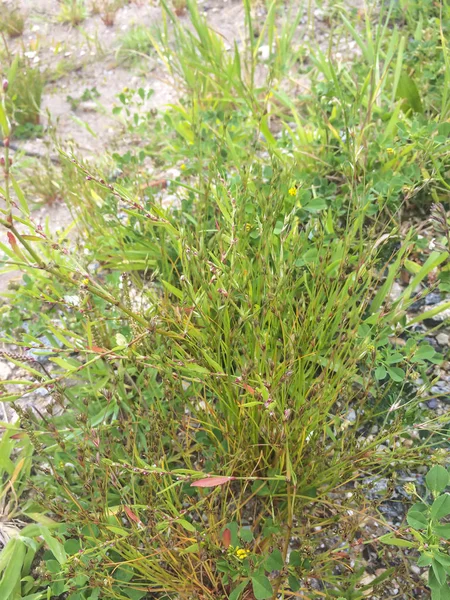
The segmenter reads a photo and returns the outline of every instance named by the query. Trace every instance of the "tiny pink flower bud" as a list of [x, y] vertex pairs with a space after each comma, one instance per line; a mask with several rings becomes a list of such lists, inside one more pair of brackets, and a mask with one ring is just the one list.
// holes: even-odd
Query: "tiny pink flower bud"
[[6, 93], [8, 89], [9, 84], [7, 79], [3, 79], [2, 86], [3, 92], [5, 92]]
[[11, 138], [8, 137], [4, 138], [3, 143], [3, 144], [5, 148], [9, 148], [10, 143], [10, 139]]

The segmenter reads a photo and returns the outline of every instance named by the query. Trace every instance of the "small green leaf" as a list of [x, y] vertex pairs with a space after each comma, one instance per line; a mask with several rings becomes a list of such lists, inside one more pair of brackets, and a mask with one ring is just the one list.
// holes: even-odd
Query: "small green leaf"
[[59, 562], [53, 559], [48, 559], [45, 563], [47, 569], [50, 573], [55, 574], [59, 573], [61, 569]]
[[450, 538], [450, 524], [447, 524], [443, 525], [435, 525], [433, 528], [434, 533], [440, 537], [445, 538], [443, 539], [449, 540]]
[[405, 108], [413, 110], [414, 112], [423, 113], [423, 108], [418, 89], [414, 81], [410, 75], [404, 71], [403, 71], [400, 76], [398, 83], [396, 95], [398, 99], [405, 99]]
[[309, 212], [318, 212], [327, 209], [328, 206], [326, 200], [322, 198], [315, 198], [310, 200], [304, 205], [304, 209]]
[[276, 571], [283, 569], [284, 565], [283, 557], [279, 549], [274, 549], [272, 553], [268, 556], [265, 562], [265, 567], [268, 572]]
[[163, 285], [170, 293], [176, 297], [181, 300], [183, 299], [183, 292], [168, 282], [163, 280], [161, 280], [161, 281]]
[[430, 360], [434, 356], [435, 352], [434, 348], [428, 344], [421, 344], [417, 350], [411, 358], [411, 362], [417, 362], [423, 360]]
[[404, 547], [411, 548], [416, 546], [413, 542], [395, 537], [392, 533], [390, 533], [380, 537], [379, 540], [383, 543], [399, 547]]
[[180, 555], [195, 553], [197, 553], [200, 551], [200, 547], [199, 543], [195, 543], [180, 551]]
[[253, 590], [256, 600], [268, 600], [272, 598], [273, 594], [273, 589], [271, 584], [269, 580], [265, 575], [261, 574], [251, 576]]
[[301, 586], [299, 581], [295, 576], [291, 575], [289, 575], [288, 580], [289, 587], [291, 588], [291, 591], [295, 592], [299, 590]]
[[421, 554], [421, 555], [417, 561], [418, 566], [421, 567], [425, 567], [430, 566], [432, 561], [432, 557], [430, 555], [426, 554]]
[[394, 382], [398, 382], [398, 383], [402, 382], [405, 378], [405, 371], [402, 369], [398, 367], [387, 367], [387, 370], [390, 377]]
[[442, 492], [446, 487], [448, 485], [449, 475], [448, 471], [440, 465], [436, 465], [426, 474], [426, 482], [427, 488], [435, 494]]
[[432, 519], [439, 519], [444, 517], [450, 514], [450, 494], [446, 493], [438, 496], [432, 504], [430, 514]]
[[444, 566], [446, 566], [450, 567], [450, 556], [439, 551], [435, 550], [433, 553], [433, 559], [437, 560], [438, 562]]
[[450, 588], [447, 582], [440, 588], [440, 596], [439, 600], [450, 600]]
[[7, 553], [7, 561], [0, 583], [0, 598], [4, 599], [8, 599], [17, 585], [20, 581], [23, 564], [26, 552], [26, 547], [18, 538], [12, 538], [8, 543], [2, 553]]
[[289, 558], [289, 565], [295, 567], [300, 567], [302, 563], [301, 557], [299, 552], [297, 551], [292, 551]]
[[242, 527], [239, 532], [239, 536], [244, 542], [248, 543], [252, 542], [254, 538], [251, 529], [247, 527]]
[[415, 511], [410, 510], [407, 514], [407, 521], [409, 525], [415, 529], [426, 529], [428, 522], [427, 517], [422, 513]]
[[56, 538], [52, 536], [49, 530], [45, 527], [41, 526], [40, 532], [46, 543], [56, 559], [60, 564], [64, 564], [67, 560], [67, 556], [63, 546]]
[[432, 561], [432, 568], [434, 572], [436, 578], [441, 587], [443, 585], [446, 583], [446, 572], [443, 565], [439, 562], [433, 558]]
[[245, 589], [249, 582], [248, 578], [242, 582], [235, 588], [232, 591], [229, 596], [229, 600], [238, 600]]
[[127, 340], [123, 334], [119, 333], [117, 333], [115, 337], [116, 344], [119, 346], [123, 346], [123, 347], [127, 346]]
[[196, 532], [196, 530], [195, 526], [191, 523], [184, 519], [178, 519], [176, 522], [180, 524], [184, 529], [190, 532]]
[[386, 368], [383, 366], [381, 365], [377, 367], [375, 371], [375, 376], [378, 381], [382, 380], [386, 377], [387, 373]]

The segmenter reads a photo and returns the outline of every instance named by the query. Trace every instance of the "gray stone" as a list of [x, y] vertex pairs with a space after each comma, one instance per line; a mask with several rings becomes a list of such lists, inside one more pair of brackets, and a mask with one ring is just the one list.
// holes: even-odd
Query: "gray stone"
[[445, 301], [437, 303], [434, 307], [435, 309], [439, 307], [442, 307], [442, 311], [437, 314], [433, 316], [429, 319], [435, 322], [442, 322], [448, 319], [450, 319], [450, 308], [443, 308], [448, 302], [446, 299]]
[[351, 422], [355, 422], [357, 417], [354, 409], [350, 409], [346, 417], [347, 420]]
[[84, 112], [95, 112], [98, 110], [98, 106], [96, 102], [92, 101], [84, 101], [86, 102], [81, 102], [79, 106], [79, 109]]
[[0, 360], [0, 381], [2, 381], [6, 380], [10, 377], [11, 373], [11, 369], [6, 361], [2, 360]]
[[436, 305], [440, 302], [442, 298], [440, 293], [438, 292], [432, 292], [425, 297], [425, 305], [429, 306]]
[[391, 289], [390, 296], [391, 301], [394, 302], [398, 300], [401, 296], [403, 292], [403, 288], [398, 282], [394, 282]]
[[441, 332], [443, 333], [439, 333], [436, 337], [436, 339], [440, 346], [447, 346], [449, 345], [450, 337], [448, 334]]

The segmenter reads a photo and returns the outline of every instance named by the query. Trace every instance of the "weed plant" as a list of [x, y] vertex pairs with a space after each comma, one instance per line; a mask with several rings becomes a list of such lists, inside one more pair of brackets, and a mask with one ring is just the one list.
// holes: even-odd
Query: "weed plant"
[[44, 84], [43, 77], [39, 69], [31, 65], [28, 58], [20, 56], [16, 56], [5, 73], [8, 89], [4, 91], [5, 95], [5, 105], [12, 122], [15, 137], [20, 138], [33, 137], [40, 133], [40, 109]]
[[[9, 166], [8, 145], [5, 149], [2, 224], [6, 231], [5, 269], [23, 269], [24, 279], [13, 306], [3, 310], [5, 355], [25, 373], [20, 379], [4, 383], [2, 402], [11, 402], [20, 417], [20, 433], [34, 449], [33, 470], [22, 518], [35, 523], [17, 539], [33, 549], [27, 561], [22, 550], [15, 568], [3, 561], [3, 591], [37, 598], [66, 595], [71, 600], [163, 598], [200, 599], [361, 598], [373, 588], [386, 597], [396, 561], [370, 585], [359, 583], [365, 569], [354, 551], [362, 541], [376, 545], [378, 538], [364, 527], [369, 517], [392, 532], [392, 524], [382, 522], [364, 487], [366, 478], [393, 477], [426, 461], [446, 461], [437, 448], [441, 422], [431, 419], [423, 424], [419, 404], [442, 358], [414, 326], [441, 309], [432, 309], [408, 321], [407, 312], [420, 285], [426, 293], [437, 286], [448, 262], [446, 209], [439, 204], [432, 212], [439, 245], [418, 244], [416, 231], [398, 227], [398, 215], [412, 199], [445, 200], [448, 159], [448, 98], [416, 101], [419, 87], [403, 64], [409, 36], [397, 28], [392, 11], [381, 14], [378, 27], [366, 22], [365, 37], [343, 15], [342, 26], [357, 42], [363, 54], [351, 75], [317, 49], [311, 53], [311, 92], [298, 98], [280, 84], [304, 52], [290, 52], [301, 14], [280, 24], [277, 3], [271, 4], [257, 36], [250, 2], [244, 2], [247, 32], [245, 45], [226, 50], [222, 38], [207, 27], [193, 2], [187, 3], [193, 27], [185, 27], [163, 2], [164, 26], [151, 37], [156, 51], [187, 96], [160, 116], [144, 112], [148, 90], [122, 92], [117, 110], [130, 132], [146, 141], [139, 149], [113, 155], [122, 175], [112, 178], [64, 153], [65, 191], [82, 233], [77, 251], [71, 248], [65, 231], [56, 238], [34, 224], [27, 200]], [[160, 181], [160, 192], [141, 167], [150, 158], [179, 169], [180, 176]], [[41, 388], [48, 392], [48, 407], [38, 414], [22, 409], [20, 398]], [[407, 272], [409, 281], [395, 300], [389, 295], [394, 282]], [[4, 138], [10, 134], [4, 95], [0, 115]], [[258, 59], [263, 43], [274, 49], [261, 66]], [[349, 570], [355, 560], [353, 576], [340, 575], [337, 561]], [[442, 64], [448, 65], [445, 42], [441, 36]], [[419, 392], [412, 384], [420, 377], [424, 382]], [[170, 191], [172, 208], [161, 202]]]
[[5, 34], [11, 38], [15, 38], [20, 36], [23, 34], [25, 23], [25, 18], [19, 7], [15, 5], [11, 6], [4, 4], [0, 5], [0, 32]]
[[135, 61], [141, 58], [148, 58], [153, 50], [153, 46], [149, 27], [142, 25], [137, 25], [132, 27], [132, 28], [121, 36], [117, 53], [118, 60]]
[[59, 14], [58, 15], [58, 20], [65, 24], [69, 24], [73, 26], [78, 26], [85, 20], [87, 13], [86, 5], [84, 0], [62, 0]]

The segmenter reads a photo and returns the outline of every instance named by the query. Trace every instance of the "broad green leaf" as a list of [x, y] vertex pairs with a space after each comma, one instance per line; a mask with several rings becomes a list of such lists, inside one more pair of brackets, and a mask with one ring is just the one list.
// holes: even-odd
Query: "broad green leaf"
[[410, 510], [407, 515], [407, 521], [410, 526], [416, 529], [426, 529], [428, 522], [426, 516], [422, 513], [415, 511]]
[[433, 552], [433, 558], [438, 561], [438, 562], [444, 566], [450, 567], [450, 555], [442, 553], [442, 552], [436, 550], [434, 551]]
[[432, 530], [436, 533], [435, 534], [449, 541], [450, 537], [450, 524], [446, 524], [444, 525], [434, 525]]
[[413, 361], [411, 362], [416, 362], [420, 360], [428, 360], [432, 358], [435, 354], [435, 350], [431, 345], [427, 344], [421, 344], [416, 351], [411, 359]]
[[249, 582], [249, 579], [246, 579], [233, 589], [229, 596], [229, 600], [239, 600], [242, 594]]
[[305, 203], [305, 204], [303, 208], [307, 211], [310, 212], [318, 212], [327, 209], [328, 206], [326, 200], [322, 198], [314, 198]]
[[239, 537], [245, 542], [249, 543], [253, 541], [253, 534], [250, 528], [246, 527], [244, 527], [240, 529], [239, 533]]
[[403, 381], [404, 380], [406, 375], [404, 370], [399, 367], [386, 367], [387, 371], [389, 375], [392, 380], [399, 383]]
[[269, 580], [265, 575], [261, 574], [251, 576], [253, 590], [256, 600], [268, 600], [272, 598], [273, 594], [273, 589], [271, 584]]
[[265, 567], [268, 572], [277, 571], [283, 569], [284, 563], [282, 555], [279, 549], [274, 549], [270, 555], [267, 558], [265, 562]]
[[23, 542], [16, 538], [13, 538], [8, 544], [10, 548], [6, 565], [3, 568], [3, 575], [0, 584], [0, 599], [8, 600], [14, 589], [20, 581], [23, 564], [26, 552], [26, 547]]
[[54, 556], [62, 566], [67, 560], [67, 556], [63, 546], [56, 538], [52, 536], [48, 528], [41, 526], [40, 528], [40, 532], [46, 543]]
[[426, 554], [421, 554], [421, 555], [417, 561], [417, 563], [419, 567], [423, 567], [430, 566], [431, 564], [432, 558], [430, 555]]
[[445, 468], [440, 465], [436, 465], [426, 474], [426, 484], [427, 488], [435, 494], [442, 492], [447, 486], [449, 481], [449, 473]]
[[405, 100], [405, 105], [406, 109], [410, 109], [418, 113], [423, 113], [423, 108], [422, 103], [417, 86], [411, 76], [405, 71], [403, 71], [400, 76], [398, 82], [396, 93], [396, 98]]
[[295, 576], [291, 574], [288, 578], [288, 582], [289, 586], [293, 592], [295, 592], [299, 590], [301, 586], [299, 580]]
[[440, 587], [440, 599], [438, 600], [450, 600], [450, 588], [448, 583], [446, 583]]
[[450, 494], [446, 493], [442, 494], [436, 498], [431, 507], [430, 514], [432, 519], [439, 519], [444, 517], [450, 514]]
[[444, 566], [439, 562], [433, 558], [432, 561], [432, 565], [431, 565], [437, 580], [440, 585], [441, 586], [445, 584], [447, 575]]
[[294, 567], [298, 567], [302, 565], [302, 560], [299, 552], [297, 551], [292, 551], [289, 557], [289, 565]]
[[375, 371], [375, 376], [378, 381], [382, 380], [386, 377], [387, 373], [386, 368], [383, 366], [381, 365], [377, 367]]

